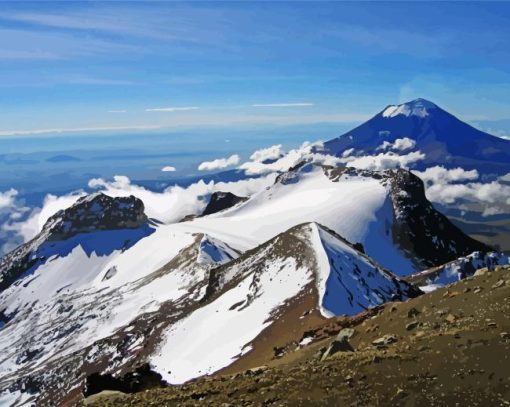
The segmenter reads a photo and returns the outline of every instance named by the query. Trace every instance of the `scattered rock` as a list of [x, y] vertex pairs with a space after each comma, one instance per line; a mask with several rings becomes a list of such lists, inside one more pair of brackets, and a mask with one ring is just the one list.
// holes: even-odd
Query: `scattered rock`
[[409, 331], [415, 329], [419, 324], [419, 322], [418, 321], [414, 321], [409, 323], [406, 325], [406, 330]]
[[273, 354], [275, 358], [279, 358], [286, 354], [284, 347], [273, 347]]
[[500, 335], [501, 338], [504, 339], [510, 339], [510, 333], [506, 332], [501, 332]]
[[404, 389], [398, 388], [396, 393], [396, 397], [398, 398], [402, 398], [407, 396], [407, 393], [403, 390]]
[[445, 317], [447, 318], [445, 318], [447, 322], [452, 323], [453, 323], [457, 320], [457, 316], [453, 315], [455, 314], [450, 313]]
[[416, 331], [415, 337], [420, 338], [424, 336], [425, 336], [425, 332], [423, 331], [418, 331], [417, 333]]
[[338, 338], [333, 341], [323, 354], [320, 360], [324, 360], [329, 357], [339, 352], [353, 352], [354, 348], [351, 345], [348, 340], [348, 336], [344, 335], [340, 336], [340, 332]]
[[474, 287], [473, 293], [474, 292], [476, 294], [480, 293], [483, 289], [482, 287], [478, 286]]
[[377, 347], [383, 347], [389, 345], [398, 341], [398, 339], [396, 335], [392, 334], [386, 334], [386, 335], [373, 341], [372, 344], [373, 345]]
[[417, 309], [413, 307], [414, 308], [412, 308], [408, 311], [407, 315], [409, 318], [416, 317], [420, 313]]
[[327, 349], [327, 347], [323, 346], [316, 352], [315, 357], [317, 359], [321, 360], [323, 356]]
[[494, 289], [501, 287], [505, 285], [505, 280], [499, 279], [501, 280], [499, 280], [491, 287]]
[[455, 297], [460, 294], [458, 291], [454, 291], [450, 292], [448, 289], [443, 295], [444, 298], [451, 298]]
[[482, 268], [475, 271], [474, 276], [479, 276], [486, 275], [488, 273], [488, 269], [486, 268]]
[[340, 331], [335, 339], [340, 340], [347, 340], [351, 338], [354, 335], [355, 331], [353, 328], [345, 328], [341, 330]]
[[250, 376], [257, 376], [261, 374], [265, 371], [267, 370], [267, 366], [263, 365], [265, 366], [260, 366], [249, 369], [245, 371], [245, 375]]

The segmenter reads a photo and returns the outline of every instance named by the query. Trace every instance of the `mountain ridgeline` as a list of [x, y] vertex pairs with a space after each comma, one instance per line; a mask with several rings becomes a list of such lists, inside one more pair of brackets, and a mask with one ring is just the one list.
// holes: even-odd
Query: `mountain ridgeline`
[[[423, 181], [406, 169], [376, 171], [304, 161], [277, 175], [274, 182], [249, 197], [240, 197], [228, 192], [214, 192], [200, 215], [196, 211], [178, 222], [166, 223], [147, 218], [143, 201], [133, 196], [115, 198], [102, 193], [88, 195], [50, 217], [37, 236], [0, 259], [0, 342], [8, 350], [0, 360], [0, 405], [78, 405], [85, 396], [105, 390], [139, 391], [151, 386], [177, 385], [207, 375], [254, 366], [266, 358], [276, 361], [287, 353], [303, 348], [318, 334], [305, 328], [336, 324], [340, 319], [350, 325], [375, 315], [387, 302], [405, 302], [423, 295], [432, 285], [450, 284], [459, 265], [468, 257], [474, 266], [485, 267], [491, 247], [472, 239], [455, 226], [426, 199]], [[354, 154], [378, 153], [380, 145], [406, 136], [416, 141], [416, 147], [427, 155], [428, 165], [472, 165], [490, 175], [508, 172], [510, 153], [507, 143], [467, 126], [428, 101], [418, 100], [403, 105], [391, 106], [360, 127], [325, 144], [325, 151], [341, 156], [346, 149], [354, 149]], [[460, 131], [468, 142], [456, 143]], [[498, 256], [499, 265], [506, 262], [505, 256]]]

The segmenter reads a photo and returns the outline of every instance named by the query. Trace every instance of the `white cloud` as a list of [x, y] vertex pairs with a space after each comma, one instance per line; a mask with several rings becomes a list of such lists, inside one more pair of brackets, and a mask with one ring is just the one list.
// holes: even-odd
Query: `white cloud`
[[250, 160], [259, 162], [263, 162], [267, 160], [273, 160], [279, 158], [283, 153], [281, 144], [277, 144], [279, 145], [274, 145], [270, 147], [257, 150], [250, 156]]
[[201, 108], [194, 106], [190, 106], [188, 107], [175, 107], [155, 108], [148, 108], [144, 110], [147, 112], [171, 112], [186, 111], [197, 110]]
[[500, 177], [499, 180], [502, 181], [506, 182], [510, 182], [510, 173], [509, 173], [505, 174], [506, 175]]
[[422, 179], [426, 186], [426, 194], [428, 199], [434, 202], [445, 204], [452, 204], [460, 200], [465, 200], [477, 203], [485, 206], [482, 216], [487, 216], [498, 213], [505, 213], [509, 211], [503, 207], [510, 205], [510, 186], [500, 183], [498, 180], [487, 183], [475, 182], [470, 182], [478, 179], [480, 174], [475, 170], [465, 170], [461, 168], [447, 169], [441, 166], [435, 166], [422, 171], [414, 171], [414, 173]]
[[239, 164], [240, 159], [240, 155], [234, 154], [227, 158], [222, 158], [211, 161], [206, 161], [201, 163], [198, 167], [198, 171], [211, 171], [225, 168]]
[[166, 166], [161, 169], [162, 172], [175, 172], [176, 170], [176, 168], [172, 166]]
[[239, 168], [245, 171], [246, 175], [258, 175], [271, 173], [285, 171], [302, 161], [307, 160], [328, 165], [335, 165], [341, 162], [337, 157], [322, 154], [318, 154], [313, 152], [314, 149], [322, 147], [323, 143], [319, 141], [314, 143], [306, 142], [302, 144], [299, 148], [291, 150], [274, 162], [266, 164], [260, 161], [255, 161], [255, 160], [244, 162]]
[[[250, 196], [274, 183], [276, 175], [272, 174], [265, 177], [242, 180], [235, 182], [217, 182], [211, 181], [207, 183], [201, 180], [185, 188], [174, 186], [168, 188], [162, 192], [154, 192], [132, 183], [127, 176], [114, 176], [112, 181], [108, 181], [101, 178], [91, 179], [88, 184], [90, 188], [99, 190], [112, 197], [121, 197], [133, 195], [144, 201], [146, 215], [168, 223], [179, 221], [188, 214], [201, 214], [207, 203], [202, 197], [217, 191], [231, 192], [240, 196]], [[36, 208], [31, 211], [28, 217], [24, 219], [4, 223], [0, 229], [0, 237], [9, 242], [0, 248], [0, 253], [13, 249], [19, 244], [31, 240], [40, 232], [48, 219], [60, 210], [68, 209], [81, 197], [86, 194], [82, 191], [78, 191], [67, 195], [57, 196], [49, 194], [45, 197], [41, 208]], [[29, 208], [20, 208], [19, 210], [29, 211]]]
[[42, 208], [36, 208], [32, 210], [27, 218], [21, 221], [13, 222], [8, 225], [4, 225], [4, 229], [13, 232], [22, 237], [25, 242], [36, 236], [42, 229], [48, 219], [60, 210], [65, 209], [71, 206], [81, 197], [86, 194], [82, 191], [81, 191], [67, 195], [64, 195], [59, 197], [51, 194], [46, 195], [43, 202]]
[[415, 151], [405, 155], [401, 155], [391, 152], [383, 153], [373, 156], [347, 157], [343, 159], [346, 164], [351, 167], [376, 171], [380, 171], [389, 169], [404, 168], [408, 168], [413, 164], [425, 158], [425, 154], [419, 151]]
[[392, 143], [385, 141], [376, 149], [379, 150], [389, 150], [387, 149], [394, 150], [403, 151], [415, 148], [416, 144], [416, 141], [412, 139], [405, 137], [403, 138], [399, 138], [397, 139]]
[[353, 148], [349, 148], [351, 149], [348, 149], [344, 151], [343, 152], [341, 156], [342, 158], [346, 158], [351, 156], [354, 153], [355, 149]]
[[442, 166], [437, 166], [433, 167], [429, 167], [423, 171], [414, 171], [414, 174], [420, 177], [427, 185], [434, 184], [448, 184], [453, 182], [472, 181], [478, 179], [479, 175], [476, 169], [467, 171], [462, 168], [458, 167], [453, 169], [447, 169]]
[[154, 192], [132, 183], [128, 177], [122, 176], [115, 176], [112, 182], [101, 179], [94, 179], [88, 182], [91, 188], [102, 190], [106, 194], [113, 197], [134, 195], [144, 202], [146, 215], [166, 223], [177, 222], [187, 215], [201, 213], [207, 204], [201, 197], [217, 191], [231, 192], [241, 196], [249, 196], [274, 182], [275, 176], [271, 175], [262, 178], [241, 180], [236, 182], [217, 182], [211, 181], [207, 183], [201, 180], [185, 188], [174, 186], [168, 188], [161, 192]]
[[451, 204], [460, 199], [465, 199], [485, 203], [506, 205], [510, 205], [510, 186], [504, 185], [496, 181], [488, 183], [447, 184], [434, 184], [428, 187], [426, 192], [427, 196], [431, 201], [447, 204]]
[[18, 191], [12, 188], [4, 192], [0, 192], [0, 210], [8, 208], [11, 208], [15, 203], [16, 198], [18, 194]]
[[23, 241], [15, 227], [20, 220], [27, 217], [30, 210], [30, 208], [26, 207], [22, 202], [18, 200], [18, 191], [12, 188], [4, 192], [0, 191], [0, 256], [10, 251]]
[[486, 207], [482, 213], [482, 217], [486, 217], [505, 213], [505, 212], [506, 211], [501, 208], [490, 206], [488, 207]]
[[267, 103], [265, 104], [253, 104], [252, 107], [307, 107], [314, 106], [314, 104], [312, 103]]

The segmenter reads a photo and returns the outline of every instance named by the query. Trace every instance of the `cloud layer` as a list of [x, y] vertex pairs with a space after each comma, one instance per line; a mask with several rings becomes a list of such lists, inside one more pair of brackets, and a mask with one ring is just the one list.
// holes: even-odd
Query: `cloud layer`
[[426, 194], [428, 199], [434, 202], [445, 204], [454, 204], [462, 201], [466, 201], [478, 204], [483, 207], [482, 215], [487, 216], [510, 212], [510, 186], [501, 182], [505, 177], [487, 183], [475, 182], [479, 177], [477, 170], [465, 170], [461, 168], [447, 169], [441, 166], [427, 168], [425, 171], [414, 171], [424, 182], [426, 186]]

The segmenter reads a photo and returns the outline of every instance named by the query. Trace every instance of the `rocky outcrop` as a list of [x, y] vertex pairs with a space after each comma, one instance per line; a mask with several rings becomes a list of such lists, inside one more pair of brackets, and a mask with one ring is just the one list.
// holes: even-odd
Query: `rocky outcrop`
[[394, 209], [395, 219], [392, 229], [393, 240], [405, 251], [409, 251], [417, 254], [419, 258], [424, 259], [422, 263], [423, 268], [434, 266], [471, 253], [475, 251], [487, 252], [492, 250], [489, 246], [475, 240], [465, 234], [448, 220], [448, 218], [436, 210], [426, 198], [423, 180], [406, 170], [400, 169], [391, 172], [388, 178], [390, 186], [390, 194]]
[[41, 232], [32, 240], [20, 246], [0, 259], [0, 292], [4, 290], [26, 272], [47, 260], [47, 255], [40, 249], [43, 245], [72, 238], [78, 234], [109, 230], [124, 229], [133, 229], [140, 228], [149, 221], [144, 212], [144, 205], [142, 201], [134, 196], [113, 198], [101, 193], [97, 193], [82, 198], [69, 208], [58, 212], [48, 219]]
[[76, 204], [69, 208], [58, 212], [48, 220], [43, 229], [49, 230], [48, 241], [64, 240], [81, 233], [88, 233], [103, 230], [128, 229], [139, 227], [148, 221], [147, 217], [144, 212], [144, 205], [142, 201], [134, 196], [113, 198], [101, 193], [97, 193], [79, 199]]
[[409, 171], [404, 169], [380, 171], [375, 171], [345, 167], [324, 167], [325, 174], [334, 182], [338, 182], [342, 176], [355, 176], [368, 177], [379, 180], [388, 187], [394, 215], [394, 220], [391, 226], [391, 233], [393, 241], [404, 253], [408, 253], [419, 268], [424, 269], [442, 264], [475, 251], [486, 252], [493, 250], [489, 246], [473, 239], [461, 231], [445, 216], [436, 210], [426, 197], [423, 181]]
[[213, 214], [229, 208], [239, 203], [247, 200], [248, 198], [244, 197], [240, 197], [232, 193], [228, 192], [214, 192], [211, 196], [210, 200], [203, 213], [202, 212], [202, 216]]

